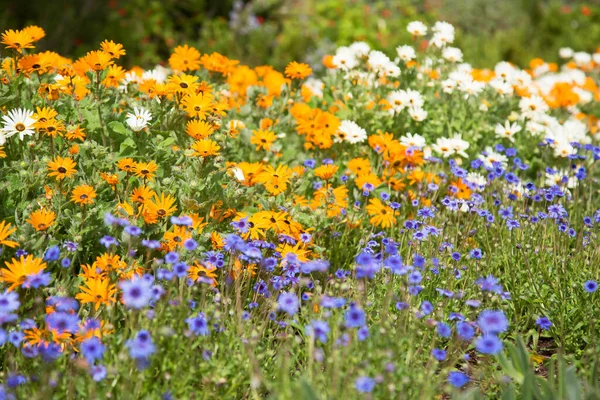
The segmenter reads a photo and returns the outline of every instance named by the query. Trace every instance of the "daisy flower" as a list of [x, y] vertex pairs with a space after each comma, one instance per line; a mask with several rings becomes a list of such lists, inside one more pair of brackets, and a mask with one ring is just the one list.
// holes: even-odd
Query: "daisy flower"
[[147, 127], [148, 123], [152, 120], [152, 115], [147, 109], [140, 107], [134, 107], [134, 113], [128, 113], [127, 116], [126, 123], [135, 131], [140, 131]]
[[367, 139], [367, 134], [365, 130], [352, 121], [347, 120], [343, 120], [340, 125], [339, 131], [343, 133], [346, 141], [352, 144], [360, 143]]
[[0, 145], [3, 145], [9, 137], [19, 134], [20, 140], [23, 140], [25, 135], [33, 136], [34, 130], [35, 119], [33, 119], [33, 111], [25, 109], [14, 109], [9, 111], [7, 115], [2, 118], [4, 125], [0, 132]]

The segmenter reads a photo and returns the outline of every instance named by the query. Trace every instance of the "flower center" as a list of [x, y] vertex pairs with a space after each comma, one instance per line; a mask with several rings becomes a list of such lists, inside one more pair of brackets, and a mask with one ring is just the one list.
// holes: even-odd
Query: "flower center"
[[26, 128], [24, 124], [22, 123], [18, 123], [15, 125], [15, 129], [20, 132], [24, 131]]

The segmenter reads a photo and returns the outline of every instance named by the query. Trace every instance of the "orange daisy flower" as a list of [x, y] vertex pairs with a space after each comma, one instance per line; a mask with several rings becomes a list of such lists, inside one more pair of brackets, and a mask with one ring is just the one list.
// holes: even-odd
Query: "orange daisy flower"
[[7, 291], [11, 291], [20, 286], [24, 283], [28, 276], [34, 275], [45, 269], [46, 265], [41, 258], [36, 258], [31, 254], [25, 256], [21, 256], [19, 260], [14, 259], [13, 257], [12, 262], [4, 262], [7, 268], [0, 270], [0, 281], [11, 284]]
[[16, 247], [20, 244], [18, 242], [7, 240], [8, 237], [17, 230], [16, 228], [12, 228], [10, 223], [6, 222], [7, 221], [4, 221], [0, 222], [0, 245], [3, 245], [12, 248]]
[[82, 205], [89, 205], [94, 203], [94, 200], [97, 196], [95, 191], [93, 187], [87, 184], [83, 184], [78, 186], [74, 188], [72, 192], [71, 201], [77, 204]]
[[284, 72], [286, 77], [293, 79], [304, 79], [312, 74], [312, 68], [307, 64], [293, 61], [287, 65]]
[[46, 230], [55, 223], [56, 214], [52, 211], [49, 211], [43, 208], [38, 210], [31, 213], [29, 219], [26, 221], [33, 226], [36, 231], [42, 231]]
[[73, 176], [76, 172], [75, 168], [77, 164], [71, 158], [56, 156], [53, 161], [48, 162], [47, 166], [49, 172], [47, 176], [54, 177], [58, 180], [61, 180], [65, 178], [69, 178]]

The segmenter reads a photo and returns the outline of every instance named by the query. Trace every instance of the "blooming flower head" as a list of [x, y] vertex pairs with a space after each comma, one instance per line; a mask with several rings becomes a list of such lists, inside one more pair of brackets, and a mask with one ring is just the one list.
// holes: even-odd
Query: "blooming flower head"
[[142, 107], [134, 107], [134, 112], [127, 113], [126, 123], [130, 126], [130, 128], [137, 132], [142, 130], [148, 126], [148, 124], [152, 119], [152, 114], [146, 109]]
[[127, 307], [139, 309], [147, 306], [152, 298], [152, 282], [138, 277], [135, 277], [130, 280], [120, 282], [119, 285], [122, 291], [122, 300]]
[[24, 140], [24, 136], [32, 136], [35, 132], [34, 128], [35, 120], [33, 117], [34, 112], [26, 109], [13, 109], [6, 115], [1, 118], [4, 124], [0, 131], [0, 145], [4, 145], [6, 143], [6, 139], [18, 134], [20, 140]]

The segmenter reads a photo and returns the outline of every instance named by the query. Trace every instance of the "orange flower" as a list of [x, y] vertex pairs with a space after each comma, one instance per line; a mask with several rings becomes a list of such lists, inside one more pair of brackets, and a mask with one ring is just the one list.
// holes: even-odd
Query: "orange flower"
[[84, 285], [79, 286], [79, 288], [82, 292], [77, 294], [75, 298], [81, 301], [82, 304], [93, 303], [96, 311], [102, 303], [108, 306], [116, 302], [116, 286], [110, 283], [110, 279], [98, 277], [94, 279], [88, 279], [84, 280]]
[[116, 43], [112, 41], [104, 40], [101, 44], [101, 46], [102, 50], [106, 53], [112, 58], [117, 59], [126, 54], [126, 52], [122, 44]]
[[379, 198], [372, 198], [369, 203], [366, 207], [367, 212], [371, 217], [369, 221], [372, 224], [379, 227], [386, 228], [393, 226], [396, 222], [395, 211], [390, 207], [382, 203]]
[[311, 75], [312, 71], [311, 67], [307, 64], [302, 63], [298, 63], [294, 61], [290, 62], [285, 69], [285, 73], [286, 77], [293, 79], [303, 79]]
[[0, 223], [0, 245], [3, 245], [12, 248], [16, 247], [20, 244], [18, 242], [7, 240], [7, 239], [10, 235], [16, 231], [16, 228], [12, 228], [10, 223], [3, 221], [1, 222]]
[[83, 184], [78, 186], [74, 188], [72, 192], [71, 201], [77, 204], [86, 205], [93, 204], [96, 197], [96, 193], [93, 187], [87, 184]]
[[117, 162], [117, 166], [120, 170], [130, 173], [128, 172], [133, 172], [135, 169], [136, 164], [134, 160], [131, 158], [123, 158]]
[[184, 97], [182, 100], [180, 107], [187, 113], [189, 117], [195, 117], [203, 121], [206, 117], [207, 112], [209, 112], [213, 99], [212, 95], [202, 93], [198, 94], [192, 93]]
[[89, 68], [95, 71], [102, 71], [114, 63], [111, 59], [112, 57], [110, 54], [103, 51], [92, 51], [88, 52], [84, 58], [83, 58], [85, 62]]
[[141, 186], [139, 187], [134, 189], [131, 194], [130, 199], [133, 203], [140, 203], [142, 204], [151, 199], [156, 194], [153, 190], [146, 186]]
[[204, 121], [192, 120], [187, 123], [186, 128], [186, 133], [190, 136], [195, 139], [204, 139], [211, 135], [214, 130], [211, 124]]
[[200, 57], [201, 55], [199, 51], [193, 47], [187, 45], [179, 46], [174, 49], [174, 53], [170, 56], [169, 60], [169, 64], [173, 70], [184, 72], [190, 70], [198, 70], [200, 67]]
[[195, 142], [191, 147], [194, 151], [193, 156], [206, 157], [219, 155], [219, 151], [221, 148], [217, 143], [209, 139], [200, 140]]
[[101, 83], [106, 87], [111, 87], [118, 88], [120, 84], [121, 80], [123, 80], [125, 76], [125, 70], [121, 66], [113, 65], [109, 65], [106, 76]]
[[147, 179], [151, 181], [156, 176], [155, 172], [156, 172], [158, 168], [157, 164], [153, 161], [147, 163], [140, 162], [135, 164], [134, 171], [135, 176], [138, 177]]
[[314, 172], [316, 176], [324, 180], [328, 180], [332, 178], [338, 170], [338, 166], [333, 164], [325, 164], [327, 165], [322, 165], [315, 169]]
[[49, 173], [48, 176], [54, 177], [58, 180], [61, 180], [65, 178], [69, 178], [73, 176], [76, 172], [75, 168], [77, 164], [73, 160], [69, 158], [63, 158], [58, 156], [52, 161], [48, 162], [48, 169]]
[[276, 141], [277, 137], [274, 132], [266, 130], [254, 130], [253, 135], [250, 140], [251, 143], [256, 145], [256, 150], [264, 149], [265, 150], [270, 150], [272, 145]]
[[102, 179], [108, 184], [112, 186], [116, 186], [119, 182], [119, 179], [117, 175], [115, 174], [113, 174], [101, 172], [100, 174]]
[[48, 211], [43, 208], [38, 210], [31, 213], [29, 218], [27, 222], [33, 226], [37, 231], [43, 231], [47, 229], [54, 224], [55, 219], [57, 215], [52, 211]]
[[145, 212], [155, 215], [160, 218], [163, 218], [171, 215], [178, 209], [174, 204], [176, 199], [169, 195], [165, 196], [163, 192], [160, 197], [154, 193], [153, 200], [149, 200], [144, 203]]
[[21, 256], [19, 260], [12, 258], [12, 263], [7, 261], [5, 264], [7, 268], [0, 270], [0, 281], [11, 284], [7, 291], [11, 291], [20, 286], [24, 283], [28, 276], [34, 275], [46, 268], [46, 265], [41, 258], [35, 258], [31, 253], [25, 257]]
[[33, 39], [30, 34], [23, 30], [18, 30], [16, 31], [11, 29], [4, 32], [1, 36], [1, 43], [5, 44], [7, 48], [12, 48], [16, 50], [21, 53], [23, 49], [35, 47], [32, 44], [34, 40]]

